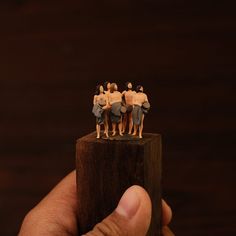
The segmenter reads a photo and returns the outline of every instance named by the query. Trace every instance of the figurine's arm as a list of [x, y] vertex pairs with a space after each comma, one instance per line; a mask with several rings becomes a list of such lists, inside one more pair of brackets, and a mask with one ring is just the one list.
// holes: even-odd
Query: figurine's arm
[[106, 105], [101, 108], [104, 110], [105, 110], [109, 108], [109, 105], [108, 96], [105, 96]]
[[134, 104], [134, 98], [136, 94], [136, 92], [134, 90], [132, 93], [132, 103], [130, 104]]
[[126, 91], [123, 91], [121, 95], [121, 96], [122, 101], [125, 105], [126, 103], [125, 95]]
[[97, 104], [97, 95], [94, 95], [93, 103], [94, 105]]
[[145, 95], [145, 102], [148, 102], [148, 98], [146, 94]]
[[111, 107], [109, 102], [109, 98], [106, 93], [105, 97], [106, 105], [101, 108], [104, 110], [109, 109]]
[[134, 90], [133, 96], [133, 100], [132, 98], [133, 102], [133, 106], [134, 108], [134, 104], [136, 101], [136, 92]]
[[109, 93], [107, 93], [105, 94], [107, 101], [108, 105], [110, 105], [110, 97]]
[[[123, 100], [123, 94], [119, 92], [120, 98], [121, 103]], [[125, 100], [125, 99], [124, 98], [124, 100]]]

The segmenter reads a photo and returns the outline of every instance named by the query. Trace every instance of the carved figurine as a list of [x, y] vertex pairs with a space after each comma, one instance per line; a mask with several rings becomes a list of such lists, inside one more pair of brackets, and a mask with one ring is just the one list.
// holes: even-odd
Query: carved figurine
[[123, 133], [125, 133], [126, 127], [128, 122], [129, 126], [129, 129], [128, 134], [130, 134], [132, 133], [133, 123], [132, 112], [133, 108], [133, 104], [134, 96], [136, 92], [132, 90], [132, 86], [133, 87], [131, 82], [127, 82], [126, 85], [126, 90], [122, 92], [122, 93], [124, 100], [125, 105], [127, 110], [123, 117], [122, 132]]
[[105, 121], [105, 110], [109, 107], [108, 103], [108, 99], [104, 92], [104, 89], [102, 85], [98, 85], [96, 88], [96, 89], [93, 101], [93, 107], [92, 111], [96, 118], [96, 126], [97, 138], [100, 138], [101, 125], [104, 124], [104, 133], [108, 139], [108, 126]]
[[110, 86], [109, 104], [111, 105], [110, 117], [112, 124], [112, 136], [115, 136], [116, 134], [116, 127], [118, 123], [119, 135], [123, 136], [122, 131], [122, 112], [126, 112], [122, 109], [124, 109], [124, 107], [122, 107], [122, 94], [118, 91], [118, 87], [116, 83], [112, 83]]
[[110, 94], [110, 89], [111, 83], [108, 81], [107, 80], [104, 84], [104, 90], [105, 94]]
[[133, 98], [133, 105], [134, 103], [132, 114], [133, 119], [134, 129], [133, 135], [136, 135], [139, 128], [139, 138], [142, 138], [143, 127], [144, 117], [150, 108], [150, 103], [148, 102], [148, 98], [146, 94], [143, 91], [143, 86], [139, 85], [136, 89], [136, 93]]
[[[108, 81], [107, 80], [104, 84], [104, 92], [107, 97], [108, 102], [108, 106], [104, 113], [104, 120], [105, 126], [107, 127], [107, 134], [109, 131], [109, 120], [111, 107], [109, 102], [110, 98], [110, 91], [111, 83]], [[106, 130], [104, 130], [104, 132], [105, 134]]]

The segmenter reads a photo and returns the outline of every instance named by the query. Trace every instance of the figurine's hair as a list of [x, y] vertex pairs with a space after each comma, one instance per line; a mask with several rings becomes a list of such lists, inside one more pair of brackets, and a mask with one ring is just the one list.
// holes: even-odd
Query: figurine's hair
[[142, 85], [138, 85], [136, 88], [136, 92], [139, 93], [137, 92], [142, 92], [141, 89], [143, 86]]
[[128, 85], [131, 84], [132, 84], [132, 83], [128, 81], [128, 82], [125, 83], [125, 90], [127, 91], [132, 89], [133, 88], [128, 88]]
[[103, 85], [99, 84], [96, 86], [95, 93], [95, 95], [99, 95], [100, 93], [100, 87]]
[[104, 83], [104, 89], [107, 90], [107, 85], [111, 82], [107, 81]]
[[112, 94], [115, 90], [116, 92], [115, 86], [117, 86], [117, 84], [116, 83], [112, 83], [110, 87], [110, 91]]

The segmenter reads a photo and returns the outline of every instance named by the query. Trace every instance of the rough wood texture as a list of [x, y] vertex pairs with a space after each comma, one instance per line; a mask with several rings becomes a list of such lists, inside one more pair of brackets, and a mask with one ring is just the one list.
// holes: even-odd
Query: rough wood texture
[[152, 220], [148, 235], [155, 236], [160, 235], [161, 200], [161, 138], [160, 134], [144, 134], [144, 138], [140, 140], [135, 139], [128, 141], [116, 141], [97, 139], [94, 132], [78, 140], [76, 148], [77, 152], [76, 156], [77, 164], [77, 188], [79, 201], [84, 204], [79, 204], [79, 225], [80, 233], [85, 233], [91, 229], [95, 224], [99, 222], [113, 211], [117, 205], [121, 196], [127, 188], [135, 184], [143, 186], [148, 192], [151, 198], [153, 206], [152, 213]]

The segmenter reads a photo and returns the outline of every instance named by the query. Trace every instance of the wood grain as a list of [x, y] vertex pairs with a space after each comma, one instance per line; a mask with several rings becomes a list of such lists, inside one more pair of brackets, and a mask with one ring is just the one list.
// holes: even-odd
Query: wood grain
[[92, 229], [96, 224], [100, 222], [115, 209], [119, 201], [125, 190], [133, 185], [139, 185], [145, 188], [149, 195], [152, 201], [152, 219], [149, 231], [147, 235], [160, 235], [161, 229], [161, 176], [162, 172], [161, 167], [161, 136], [157, 134], [144, 134], [143, 139], [139, 139], [132, 137], [127, 140], [112, 140], [96, 139], [96, 133], [94, 132], [79, 139], [76, 145], [76, 154], [77, 186], [78, 200], [84, 203], [79, 205], [78, 216], [79, 234], [84, 234]]

